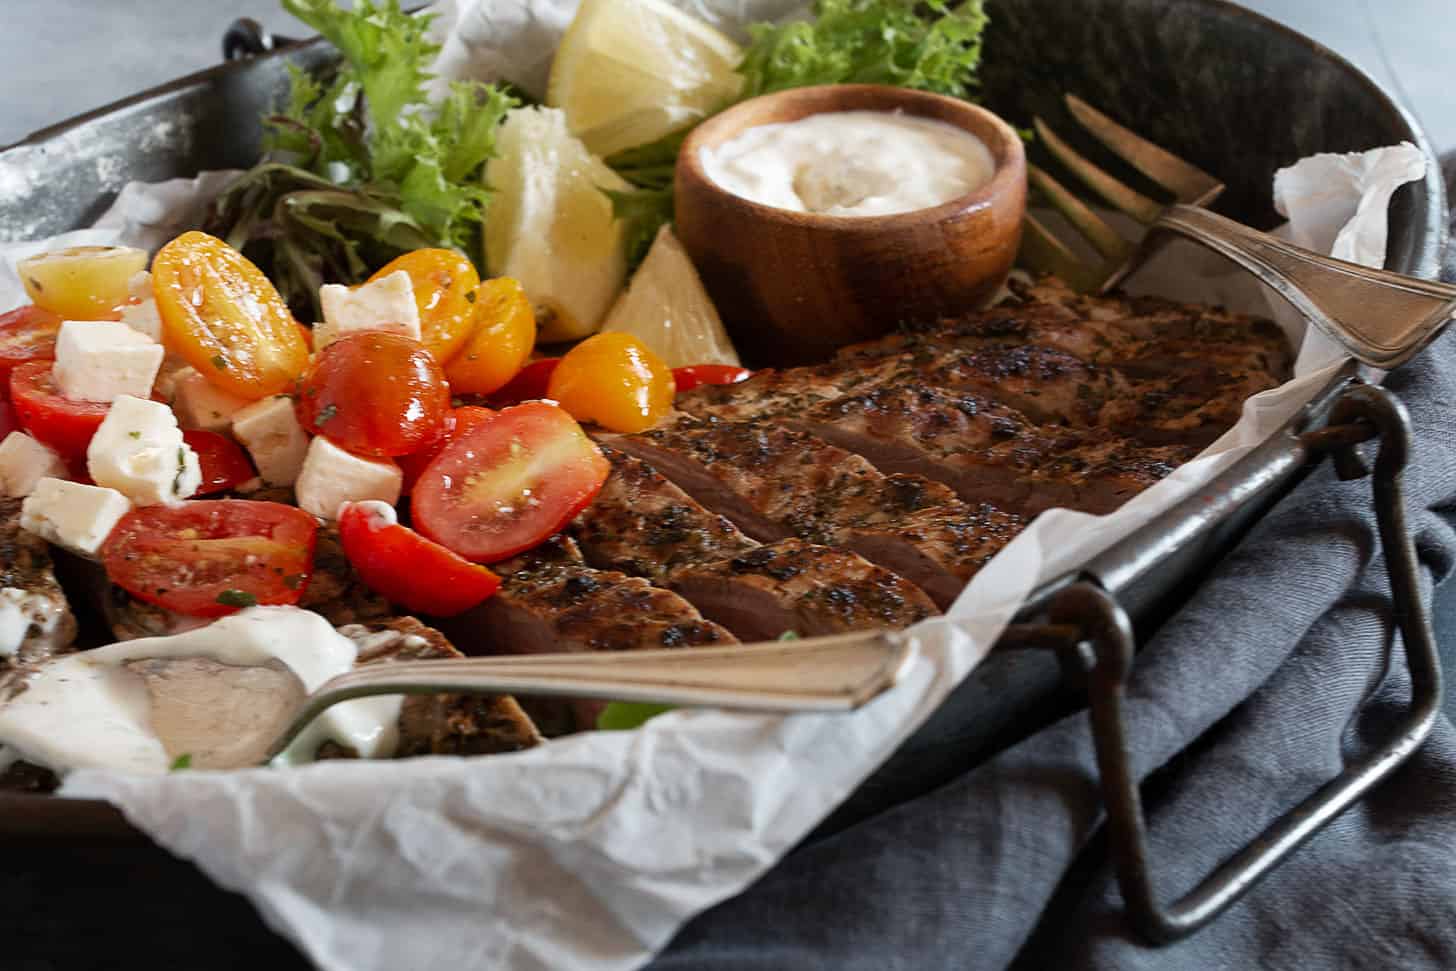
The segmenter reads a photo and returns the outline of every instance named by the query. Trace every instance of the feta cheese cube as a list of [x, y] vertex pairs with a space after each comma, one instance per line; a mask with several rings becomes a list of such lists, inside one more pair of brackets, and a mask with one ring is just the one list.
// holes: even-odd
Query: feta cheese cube
[[173, 384], [174, 396], [172, 404], [179, 423], [183, 428], [198, 429], [221, 433], [230, 430], [234, 414], [252, 402], [214, 386], [198, 370], [188, 367], [177, 373]]
[[149, 395], [165, 354], [164, 347], [118, 322], [63, 321], [58, 335], [53, 372], [58, 389], [68, 398], [109, 403], [122, 394], [145, 398]]
[[66, 465], [57, 453], [23, 432], [13, 430], [0, 444], [0, 495], [16, 498], [28, 496], [35, 488], [40, 479], [48, 477], [65, 478], [68, 472]]
[[116, 399], [91, 441], [87, 452], [88, 472], [98, 485], [115, 489], [140, 506], [177, 502], [194, 494], [201, 484], [200, 464], [197, 455], [185, 442], [173, 411], [162, 403], [123, 394]]
[[294, 484], [304, 463], [309, 446], [309, 437], [297, 419], [293, 401], [285, 396], [275, 396], [250, 404], [234, 414], [232, 422], [233, 435], [247, 448], [262, 479], [270, 485], [287, 486]]
[[325, 326], [322, 331], [316, 328], [314, 335], [314, 349], [318, 352], [334, 340], [355, 332], [373, 330], [400, 333], [418, 340], [421, 336], [420, 320], [411, 280], [406, 272], [398, 271], [353, 290], [343, 286], [331, 284], [320, 287], [320, 298]]
[[321, 519], [336, 520], [339, 507], [346, 501], [378, 500], [393, 505], [400, 497], [403, 477], [401, 469], [393, 462], [356, 456], [319, 436], [311, 442], [295, 488], [299, 507]]
[[122, 305], [120, 322], [154, 342], [160, 343], [162, 339], [162, 322], [154, 299], [148, 296], [139, 303]]
[[34, 491], [22, 503], [21, 528], [82, 556], [93, 557], [116, 524], [132, 507], [124, 495], [114, 489], [77, 483], [50, 477], [39, 480]]

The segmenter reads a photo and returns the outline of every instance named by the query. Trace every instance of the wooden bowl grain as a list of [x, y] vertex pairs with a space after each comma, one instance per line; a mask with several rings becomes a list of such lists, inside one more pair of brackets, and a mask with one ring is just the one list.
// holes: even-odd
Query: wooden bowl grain
[[[832, 85], [782, 91], [743, 102], [702, 124], [686, 140], [675, 169], [676, 229], [747, 364], [780, 366], [822, 359], [843, 345], [880, 336], [900, 324], [969, 310], [985, 303], [1003, 283], [1017, 253], [1026, 198], [1025, 154], [1018, 133], [990, 111], [955, 98], [878, 85]], [[883, 216], [849, 217], [797, 212], [761, 205], [736, 195], [709, 179], [700, 154], [758, 125], [795, 121], [814, 114], [850, 110], [897, 111], [943, 121], [977, 135], [988, 147], [996, 165], [992, 179], [976, 191], [931, 208]]]

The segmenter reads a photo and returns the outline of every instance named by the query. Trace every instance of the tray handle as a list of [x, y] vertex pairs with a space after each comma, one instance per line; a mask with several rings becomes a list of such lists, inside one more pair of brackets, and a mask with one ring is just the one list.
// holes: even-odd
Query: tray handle
[[1131, 764], [1123, 711], [1135, 646], [1130, 618], [1114, 598], [1095, 582], [1084, 580], [1062, 589], [1047, 605], [1048, 631], [1061, 634], [1059, 649], [1070, 651], [1086, 673], [1096, 756], [1108, 819], [1108, 830], [1121, 892], [1133, 927], [1152, 944], [1169, 944], [1196, 932], [1232, 905], [1280, 863], [1397, 768], [1424, 743], [1439, 714], [1442, 690], [1440, 667], [1428, 611], [1420, 596], [1417, 556], [1407, 528], [1402, 479], [1411, 441], [1409, 417], [1400, 400], [1380, 387], [1357, 386], [1345, 391], [1332, 410], [1328, 427], [1304, 435], [1313, 452], [1333, 452], [1339, 477], [1348, 480], [1372, 474], [1355, 449], [1357, 443], [1378, 437], [1381, 441], [1372, 481], [1379, 533], [1390, 576], [1394, 614], [1412, 677], [1410, 711], [1392, 739], [1305, 799], [1174, 903], [1160, 904], [1152, 883], [1145, 819], [1137, 780]]
[[276, 49], [299, 43], [298, 39], [271, 34], [260, 22], [252, 18], [245, 17], [234, 20], [224, 32], [221, 44], [224, 61], [230, 62], [270, 52]]

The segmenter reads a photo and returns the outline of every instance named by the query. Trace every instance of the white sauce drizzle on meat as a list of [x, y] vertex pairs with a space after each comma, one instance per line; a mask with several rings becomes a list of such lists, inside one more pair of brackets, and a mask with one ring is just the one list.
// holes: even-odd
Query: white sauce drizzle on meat
[[[354, 667], [357, 647], [318, 615], [293, 607], [254, 607], [183, 634], [129, 641], [44, 662], [27, 677], [25, 689], [0, 706], [0, 744], [25, 760], [60, 773], [79, 768], [106, 768], [155, 773], [168, 771], [176, 757], [187, 753], [170, 753], [149, 724], [150, 701], [144, 679], [124, 666], [129, 661], [159, 658], [203, 658], [238, 667], [260, 666], [276, 660], [287, 666], [310, 693], [330, 678]], [[311, 761], [318, 745], [329, 739], [367, 758], [389, 757], [395, 751], [401, 696], [384, 696], [341, 703], [322, 715], [278, 760], [286, 764]]]

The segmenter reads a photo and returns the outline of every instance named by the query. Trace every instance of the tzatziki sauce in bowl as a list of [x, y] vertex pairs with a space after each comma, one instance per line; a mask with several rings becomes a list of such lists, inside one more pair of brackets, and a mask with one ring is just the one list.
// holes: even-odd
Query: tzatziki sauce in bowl
[[745, 101], [700, 124], [685, 141], [675, 172], [676, 230], [747, 364], [780, 366], [820, 361], [845, 344], [872, 339], [904, 323], [961, 313], [982, 307], [1001, 288], [1017, 254], [1026, 197], [1026, 162], [1021, 137], [1010, 125], [984, 108], [952, 97], [879, 85], [833, 85], [786, 90]]

